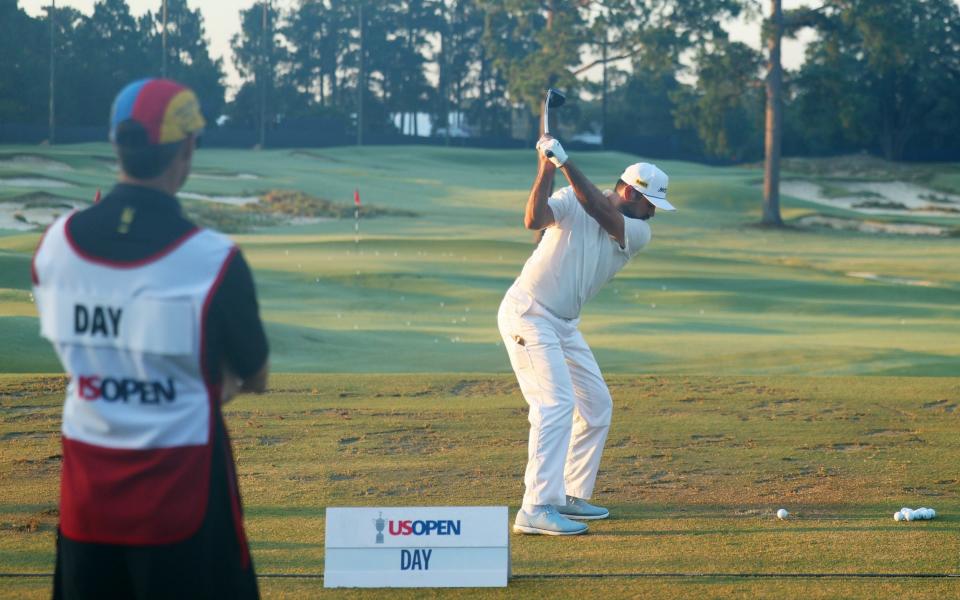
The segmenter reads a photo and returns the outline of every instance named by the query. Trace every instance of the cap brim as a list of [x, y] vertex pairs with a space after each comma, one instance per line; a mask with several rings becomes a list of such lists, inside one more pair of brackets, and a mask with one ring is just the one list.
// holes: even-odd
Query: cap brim
[[658, 198], [654, 196], [647, 194], [643, 194], [649, 202], [658, 208], [663, 210], [670, 211], [676, 211], [677, 209], [669, 202], [664, 198]]

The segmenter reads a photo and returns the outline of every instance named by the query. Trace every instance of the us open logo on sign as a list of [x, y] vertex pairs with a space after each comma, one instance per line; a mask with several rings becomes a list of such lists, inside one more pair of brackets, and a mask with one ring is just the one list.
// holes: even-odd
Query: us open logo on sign
[[376, 544], [384, 544], [384, 537], [383, 533], [386, 521], [382, 517], [382, 511], [380, 515], [374, 522], [377, 533], [376, 538]]
[[[405, 536], [412, 535], [416, 536], [431, 535], [460, 535], [461, 527], [461, 522], [459, 519], [455, 520], [389, 520], [389, 536]], [[382, 540], [382, 535], [378, 535], [378, 540]]]
[[326, 528], [325, 587], [481, 587], [506, 585], [510, 571], [507, 507], [398, 507], [394, 508], [327, 508]]

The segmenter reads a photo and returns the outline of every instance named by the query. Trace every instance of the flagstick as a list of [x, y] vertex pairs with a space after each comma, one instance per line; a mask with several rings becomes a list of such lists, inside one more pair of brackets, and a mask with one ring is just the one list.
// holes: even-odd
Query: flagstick
[[355, 213], [355, 244], [359, 245], [360, 237], [360, 209], [361, 203], [358, 189], [355, 189], [354, 193]]

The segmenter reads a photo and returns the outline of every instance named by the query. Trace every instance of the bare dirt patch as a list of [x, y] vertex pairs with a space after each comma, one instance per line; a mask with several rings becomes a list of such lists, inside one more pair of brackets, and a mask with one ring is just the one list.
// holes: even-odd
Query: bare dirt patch
[[451, 388], [450, 393], [456, 396], [479, 396], [508, 395], [513, 393], [518, 390], [516, 384], [511, 381], [507, 381], [486, 379], [480, 379], [476, 380], [462, 380], [458, 382]]
[[188, 192], [179, 192], [177, 197], [193, 200], [200, 200], [208, 202], [213, 202], [238, 206], [242, 206], [258, 202], [261, 196], [255, 195], [234, 196], [218, 195], [210, 195]]
[[[292, 218], [352, 218], [356, 210], [355, 205], [339, 203], [323, 198], [317, 197], [295, 190], [272, 190], [260, 196], [257, 204], [248, 204], [243, 208], [253, 213]], [[373, 218], [386, 216], [414, 217], [418, 214], [411, 211], [389, 208], [368, 204], [364, 204], [359, 207], [359, 214], [361, 218]]]
[[[272, 190], [255, 195], [227, 196], [206, 196], [198, 194], [179, 194], [184, 198], [192, 201], [186, 207], [188, 215], [199, 224], [229, 233], [247, 232], [257, 228], [284, 225], [309, 225], [332, 219], [353, 218], [357, 209], [353, 204], [336, 203], [327, 199], [316, 197], [294, 190]], [[417, 217], [417, 213], [367, 204], [359, 207], [359, 214], [362, 219], [384, 217]]]

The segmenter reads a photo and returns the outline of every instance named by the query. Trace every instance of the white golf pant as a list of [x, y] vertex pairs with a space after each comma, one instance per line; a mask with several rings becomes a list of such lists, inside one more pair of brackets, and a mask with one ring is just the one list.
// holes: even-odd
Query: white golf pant
[[612, 416], [612, 399], [592, 352], [577, 327], [579, 319], [567, 320], [552, 314], [527, 293], [514, 286], [508, 291], [501, 304], [498, 315], [499, 329], [523, 394], [528, 404], [530, 428], [523, 505], [565, 504], [565, 494], [589, 500], [592, 494]]

